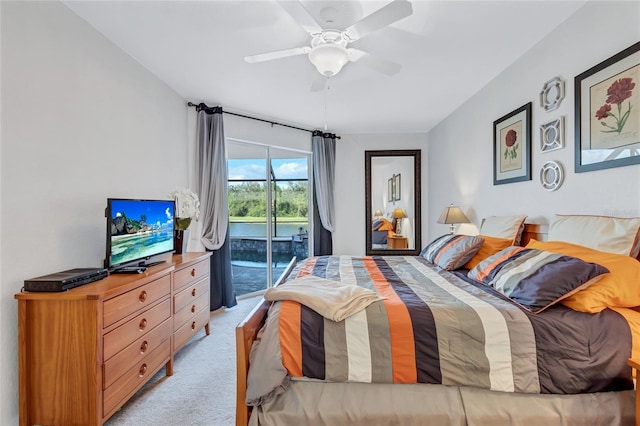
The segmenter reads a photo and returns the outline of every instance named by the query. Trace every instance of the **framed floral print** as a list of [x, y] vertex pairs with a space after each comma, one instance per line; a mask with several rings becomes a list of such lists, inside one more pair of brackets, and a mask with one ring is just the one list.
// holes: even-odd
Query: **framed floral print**
[[532, 103], [530, 102], [493, 122], [493, 145], [494, 163], [493, 184], [496, 185], [531, 180], [531, 117]]
[[584, 172], [636, 164], [640, 164], [640, 41], [575, 77], [575, 172]]

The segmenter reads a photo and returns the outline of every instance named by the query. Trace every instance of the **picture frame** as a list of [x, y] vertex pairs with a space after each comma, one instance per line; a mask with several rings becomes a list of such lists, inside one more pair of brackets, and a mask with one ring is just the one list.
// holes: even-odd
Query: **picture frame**
[[562, 148], [564, 145], [564, 117], [562, 116], [554, 120], [544, 123], [540, 127], [540, 151], [544, 153]]
[[531, 101], [493, 122], [493, 156], [494, 160], [493, 179], [493, 184], [496, 185], [531, 180], [531, 119], [532, 103]]
[[388, 181], [388, 201], [393, 203], [394, 199], [393, 182], [393, 178], [389, 178]]
[[614, 55], [575, 77], [575, 172], [578, 173], [637, 164], [640, 164], [640, 41]]
[[400, 174], [395, 174], [393, 175], [394, 183], [394, 201], [398, 201], [401, 200], [401, 179]]

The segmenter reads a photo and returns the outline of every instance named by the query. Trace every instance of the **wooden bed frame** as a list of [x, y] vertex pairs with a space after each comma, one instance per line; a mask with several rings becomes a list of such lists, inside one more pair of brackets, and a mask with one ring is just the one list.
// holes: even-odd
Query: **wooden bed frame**
[[[256, 338], [258, 332], [264, 323], [267, 312], [271, 304], [263, 298], [258, 304], [236, 328], [237, 377], [236, 426], [247, 426], [251, 409], [245, 403], [246, 399], [247, 377], [249, 362], [249, 356], [252, 344]], [[522, 235], [521, 242], [522, 246], [526, 245], [532, 238], [541, 241], [545, 240], [548, 230], [548, 226], [539, 224], [525, 224], [525, 228]], [[278, 285], [287, 279], [296, 264], [296, 258], [294, 257], [289, 264], [274, 286]]]
[[[269, 308], [271, 303], [262, 298], [258, 304], [236, 328], [237, 379], [236, 412], [236, 425], [247, 426], [250, 414], [250, 407], [245, 404], [246, 396], [247, 378], [249, 363], [249, 356], [252, 345], [256, 338], [257, 334], [263, 325]], [[286, 280], [297, 263], [297, 258], [294, 256], [274, 285], [277, 286]]]

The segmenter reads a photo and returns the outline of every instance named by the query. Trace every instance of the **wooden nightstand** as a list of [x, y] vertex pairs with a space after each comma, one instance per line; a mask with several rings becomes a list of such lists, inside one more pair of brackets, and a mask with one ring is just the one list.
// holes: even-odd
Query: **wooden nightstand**
[[408, 247], [408, 239], [407, 237], [397, 236], [388, 236], [387, 239], [387, 244], [389, 249], [407, 249]]
[[[636, 426], [640, 425], [640, 393], [636, 388], [636, 393], [635, 422]], [[629, 366], [636, 370], [636, 380], [638, 380], [638, 375], [640, 372], [640, 360], [631, 358], [627, 361]]]

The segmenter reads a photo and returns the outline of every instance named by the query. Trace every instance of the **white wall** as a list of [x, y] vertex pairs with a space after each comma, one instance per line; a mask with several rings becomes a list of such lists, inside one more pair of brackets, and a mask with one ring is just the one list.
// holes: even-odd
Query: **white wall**
[[364, 255], [366, 242], [365, 203], [365, 150], [421, 149], [421, 180], [422, 218], [422, 240], [423, 244], [426, 233], [424, 217], [424, 210], [427, 205], [427, 194], [428, 178], [426, 165], [428, 160], [426, 149], [426, 134], [372, 134], [368, 135], [342, 135], [342, 139], [337, 141], [336, 154], [336, 192], [335, 196], [336, 212], [336, 227], [333, 237], [333, 250], [336, 255]]
[[[422, 205], [429, 224], [434, 224], [429, 233], [430, 240], [445, 231], [434, 223], [443, 208], [451, 203], [458, 204], [477, 226], [483, 217], [494, 215], [527, 214], [530, 222], [547, 223], [554, 213], [569, 214], [597, 214], [621, 216], [640, 216], [640, 165], [636, 165], [583, 173], [574, 173], [574, 77], [579, 74], [640, 40], [640, 2], [590, 2], [549, 35], [429, 133], [429, 202]], [[532, 181], [493, 186], [492, 135], [494, 120], [531, 101], [533, 105]], [[544, 154], [540, 152], [539, 125], [561, 116], [565, 116], [565, 148]], [[558, 110], [547, 112], [540, 107], [539, 95], [544, 83], [557, 75], [565, 81], [566, 95]], [[561, 161], [565, 171], [564, 183], [556, 192], [547, 192], [539, 183], [539, 168], [548, 160]]]
[[24, 279], [75, 267], [102, 266], [105, 250], [106, 229], [104, 213], [107, 197], [165, 198], [174, 186], [187, 186], [187, 109], [184, 100], [59, 2], [1, 2], [1, 137], [2, 148], [0, 173], [1, 193], [0, 225], [2, 232], [0, 286], [0, 363], [3, 367], [0, 379], [0, 425], [18, 424], [17, 365], [17, 304], [13, 297], [19, 291]]

